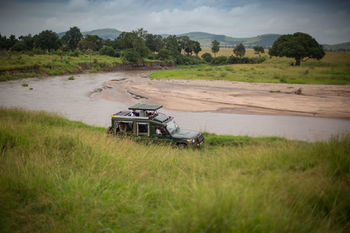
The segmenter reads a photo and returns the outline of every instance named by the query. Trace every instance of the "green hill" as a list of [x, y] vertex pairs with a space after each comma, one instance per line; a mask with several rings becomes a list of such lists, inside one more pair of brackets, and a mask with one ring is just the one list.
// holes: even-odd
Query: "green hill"
[[121, 31], [114, 29], [110, 29], [106, 28], [108, 29], [100, 29], [84, 32], [81, 33], [84, 35], [96, 35], [104, 39], [109, 39], [114, 40], [116, 38], [120, 35]]
[[180, 149], [165, 145], [136, 142], [127, 138], [107, 136], [104, 128], [97, 128], [41, 112], [29, 112], [17, 110], [0, 109], [0, 232], [167, 232], [305, 232], [311, 233], [346, 232], [350, 229], [350, 161], [349, 157], [350, 145], [350, 138], [334, 139], [327, 143], [311, 143], [276, 140], [249, 141], [235, 144], [236, 137], [232, 136], [211, 138], [207, 136], [206, 146], [200, 149]]
[[[81, 33], [85, 36], [86, 35], [96, 35], [104, 39], [109, 39], [113, 40], [119, 36], [121, 32], [121, 31], [114, 29], [107, 28], [105, 29], [99, 29], [83, 32]], [[60, 38], [67, 32], [61, 32], [57, 34]]]
[[327, 45], [329, 44], [323, 45], [323, 46], [326, 51], [350, 51], [350, 42], [344, 42], [346, 43], [341, 43], [333, 45]]
[[182, 36], [188, 36], [191, 40], [195, 40], [199, 42], [202, 46], [206, 47], [207, 46], [211, 46], [211, 41], [216, 40], [220, 42], [220, 46], [225, 47], [233, 47], [238, 44], [241, 43], [245, 45], [247, 47], [252, 47], [257, 45], [262, 46], [266, 48], [271, 47], [273, 43], [280, 35], [278, 34], [268, 34], [260, 35], [255, 37], [243, 38], [235, 38], [224, 35], [219, 35], [201, 32], [188, 32], [190, 33], [186, 33], [179, 35]]

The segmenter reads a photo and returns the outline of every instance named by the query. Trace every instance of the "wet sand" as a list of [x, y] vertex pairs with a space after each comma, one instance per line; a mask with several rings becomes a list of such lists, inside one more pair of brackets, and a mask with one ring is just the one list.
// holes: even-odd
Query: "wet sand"
[[106, 82], [103, 89], [99, 92], [93, 94], [93, 97], [131, 104], [137, 102], [162, 104], [166, 109], [189, 112], [215, 112], [228, 113], [251, 114], [292, 115], [305, 116], [309, 116], [350, 119], [350, 85], [312, 85], [290, 84], [251, 83], [220, 81], [196, 80], [153, 80], [149, 78], [147, 72], [138, 72], [121, 79], [117, 79]]

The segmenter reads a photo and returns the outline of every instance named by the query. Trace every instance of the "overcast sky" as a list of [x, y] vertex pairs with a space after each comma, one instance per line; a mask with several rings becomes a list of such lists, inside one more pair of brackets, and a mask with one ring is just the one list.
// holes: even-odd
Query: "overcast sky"
[[269, 33], [288, 34], [286, 33], [303, 32], [308, 33], [314, 37], [322, 44], [332, 44], [350, 41], [350, 0], [335, 0], [331, 1], [319, 0], [288, 0], [284, 1], [270, 0], [184, 0], [180, 1], [162, 0], [64, 0], [41, 0], [0, 0], [0, 34], [13, 35], [36, 34], [43, 30], [48, 29], [58, 32], [67, 31], [70, 27], [77, 26], [83, 31], [104, 28], [113, 28], [123, 31], [130, 31], [141, 27], [151, 33], [160, 34], [176, 34], [197, 31], [228, 35], [234, 37], [249, 37]]

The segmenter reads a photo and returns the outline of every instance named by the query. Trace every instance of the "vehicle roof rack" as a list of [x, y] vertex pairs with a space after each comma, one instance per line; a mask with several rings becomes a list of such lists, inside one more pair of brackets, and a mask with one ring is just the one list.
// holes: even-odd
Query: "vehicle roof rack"
[[162, 105], [156, 104], [143, 104], [139, 103], [129, 107], [128, 109], [131, 110], [148, 110], [155, 111], [163, 107]]

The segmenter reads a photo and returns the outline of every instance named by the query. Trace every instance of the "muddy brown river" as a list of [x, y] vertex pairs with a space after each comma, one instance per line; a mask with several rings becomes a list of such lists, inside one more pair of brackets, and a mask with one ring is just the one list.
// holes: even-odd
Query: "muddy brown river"
[[[135, 76], [135, 72], [119, 72], [115, 73], [91, 74], [76, 75], [74, 80], [68, 80], [68, 76], [61, 76], [37, 79], [36, 78], [4, 82], [0, 82], [0, 106], [9, 107], [18, 107], [33, 110], [44, 110], [50, 112], [55, 112], [72, 120], [81, 121], [88, 124], [106, 127], [110, 124], [110, 116], [114, 113], [127, 108], [129, 104], [108, 100], [101, 98], [93, 98], [92, 94], [107, 88], [104, 83], [111, 80], [123, 79], [131, 76]], [[295, 139], [309, 141], [316, 141], [327, 140], [331, 137], [337, 135], [350, 134], [350, 120], [296, 116], [264, 115], [223, 113], [213, 112], [189, 112], [171, 111], [164, 108], [161, 112], [174, 116], [180, 127], [197, 130], [211, 132], [218, 134], [237, 135], [260, 136], [278, 136], [290, 139]], [[29, 87], [23, 87], [22, 83], [27, 83]]]

